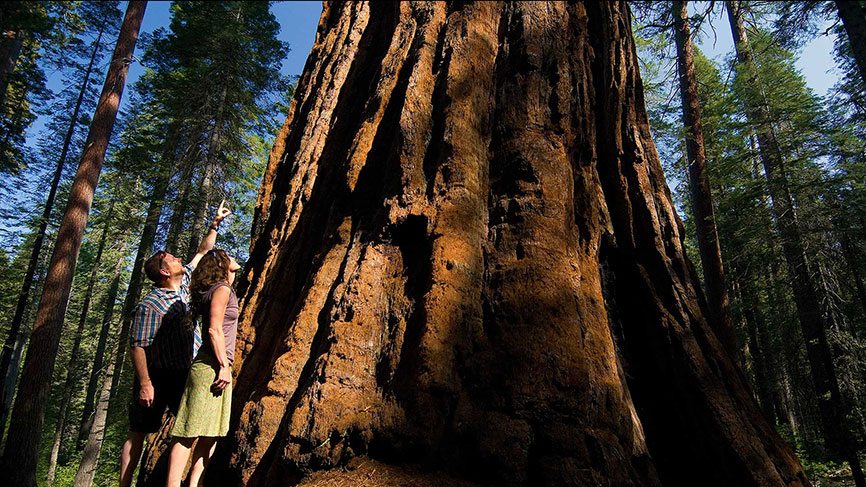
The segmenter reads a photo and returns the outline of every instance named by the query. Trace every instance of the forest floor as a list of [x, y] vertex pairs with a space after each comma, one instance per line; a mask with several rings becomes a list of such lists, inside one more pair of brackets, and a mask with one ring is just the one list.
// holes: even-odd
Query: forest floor
[[[413, 466], [398, 466], [382, 463], [362, 456], [354, 459], [344, 468], [316, 472], [303, 480], [300, 485], [304, 487], [411, 487], [429, 486], [444, 487], [474, 487], [478, 484], [453, 478], [438, 472], [428, 472]], [[804, 467], [814, 487], [854, 487], [854, 482], [849, 468], [846, 464], [824, 463], [804, 461]]]
[[349, 462], [346, 468], [323, 471], [314, 473], [302, 481], [300, 486], [307, 487], [375, 487], [385, 486], [394, 487], [420, 487], [424, 486], [447, 487], [476, 487], [477, 484], [454, 478], [438, 472], [428, 472], [413, 466], [399, 466], [386, 464], [364, 457], [358, 457]]
[[847, 465], [835, 464], [813, 463], [804, 462], [804, 467], [809, 478], [812, 482], [813, 487], [849, 487], [855, 485], [850, 469]]

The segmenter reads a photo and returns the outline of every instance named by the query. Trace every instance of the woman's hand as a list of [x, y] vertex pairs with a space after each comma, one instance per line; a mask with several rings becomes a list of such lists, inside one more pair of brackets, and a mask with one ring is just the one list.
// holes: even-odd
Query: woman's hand
[[216, 378], [213, 383], [211, 389], [215, 392], [221, 391], [225, 389], [231, 382], [232, 378], [231, 374], [231, 370], [226, 366], [220, 366]]

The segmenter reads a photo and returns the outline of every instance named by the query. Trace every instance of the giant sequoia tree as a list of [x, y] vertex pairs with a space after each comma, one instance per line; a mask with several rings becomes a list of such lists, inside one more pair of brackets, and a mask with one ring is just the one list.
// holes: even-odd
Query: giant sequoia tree
[[409, 3], [326, 2], [316, 39], [284, 127], [276, 142], [259, 196], [249, 267], [240, 286], [243, 310], [238, 349], [233, 432], [209, 474], [233, 476], [245, 485], [283, 485], [286, 481], [363, 456], [413, 476], [411, 463], [494, 484], [603, 485], [807, 485], [798, 460], [759, 412], [742, 374], [706, 321], [707, 306], [682, 244], [682, 233], [649, 130], [626, 4], [588, 1], [572, 3], [427, 2]]

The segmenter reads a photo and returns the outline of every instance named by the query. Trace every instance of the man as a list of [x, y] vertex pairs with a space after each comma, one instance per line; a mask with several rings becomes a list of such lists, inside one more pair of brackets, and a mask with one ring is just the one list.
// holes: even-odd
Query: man
[[131, 356], [135, 374], [132, 399], [129, 406], [129, 432], [121, 452], [120, 486], [125, 487], [131, 485], [133, 473], [141, 453], [146, 434], [158, 431], [166, 408], [175, 415], [184, 389], [187, 374], [195, 352], [201, 343], [200, 331], [191, 328], [186, 317], [189, 298], [190, 275], [202, 257], [214, 247], [219, 224], [231, 213], [222, 202], [212, 223], [197, 249], [197, 253], [185, 267], [180, 259], [164, 251], [155, 252], [144, 264], [144, 272], [154, 285], [153, 289], [145, 296], [136, 308], [132, 323], [130, 336]]

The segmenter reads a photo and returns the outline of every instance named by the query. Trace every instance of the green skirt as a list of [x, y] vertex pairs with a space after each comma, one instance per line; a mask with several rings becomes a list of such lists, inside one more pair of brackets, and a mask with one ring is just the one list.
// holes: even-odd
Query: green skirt
[[216, 395], [211, 388], [219, 370], [215, 358], [206, 353], [200, 353], [193, 362], [189, 374], [175, 423], [171, 432], [171, 436], [189, 438], [202, 436], [209, 437], [221, 437], [227, 435], [229, 425], [232, 391], [232, 383]]

